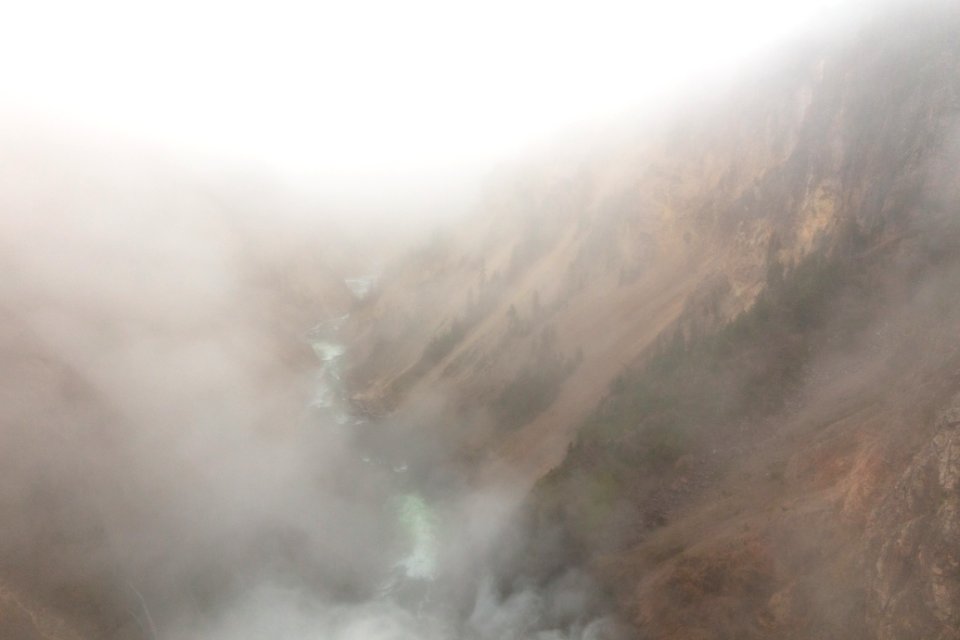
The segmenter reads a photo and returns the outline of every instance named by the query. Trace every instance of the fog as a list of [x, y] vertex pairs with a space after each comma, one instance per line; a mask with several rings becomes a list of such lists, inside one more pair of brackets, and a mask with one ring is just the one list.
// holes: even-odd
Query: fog
[[588, 572], [564, 530], [531, 518], [509, 476], [492, 486], [481, 485], [438, 426], [461, 419], [440, 387], [392, 412], [362, 411], [345, 379], [353, 353], [342, 329], [395, 258], [442, 224], [474, 211], [485, 186], [562, 139], [608, 140], [644, 119], [690, 109], [698, 85], [718, 86], [780, 46], [849, 19], [852, 2], [761, 1], [646, 3], [488, 3], [459, 7], [440, 2], [282, 3], [170, 2], [153, 7], [101, 0], [91, 3], [25, 2], [0, 16], [0, 449], [0, 590], [11, 588], [86, 638], [172, 640], [332, 639], [337, 640], [601, 640], [624, 637], [612, 603]]
[[[397, 442], [388, 417], [372, 421], [353, 413], [339, 380], [349, 353], [336, 334], [355, 296], [331, 264], [337, 253], [323, 251], [323, 233], [306, 246], [290, 243], [285, 224], [263, 225], [262, 211], [234, 209], [237, 198], [197, 184], [191, 174], [122, 153], [36, 144], [25, 148], [10, 144], [2, 159], [0, 246], [5, 276], [0, 287], [3, 490], [0, 494], [0, 586], [28, 594], [57, 611], [89, 637], [169, 639], [216, 638], [413, 638], [596, 637], [608, 627], [589, 580], [555, 557], [548, 571], [524, 573], [502, 558], [530, 550], [512, 514], [524, 496], [469, 485], [445, 460], [444, 447], [414, 433]], [[437, 420], [435, 409], [410, 407], [405, 420]], [[256, 203], [272, 212], [284, 202], [263, 199]], [[538, 542], [536, 555], [555, 553]]]
[[170, 150], [201, 164], [235, 164], [270, 173], [343, 202], [377, 194], [415, 198], [419, 207], [451, 187], [470, 188], [492, 166], [567, 129], [658, 104], [687, 83], [720, 75], [812, 26], [834, 18], [850, 2], [779, 0], [648, 2], [494, 2], [455, 4], [425, 0], [402, 5], [378, 0], [359, 2], [167, 2], [153, 5], [103, 0], [85, 3], [45, 0], [6, 6], [0, 24], [0, 95], [6, 115], [68, 125]]

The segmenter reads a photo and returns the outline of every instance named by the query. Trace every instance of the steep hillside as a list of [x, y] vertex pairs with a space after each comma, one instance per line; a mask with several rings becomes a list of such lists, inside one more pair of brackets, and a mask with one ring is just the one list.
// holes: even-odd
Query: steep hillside
[[561, 153], [494, 187], [475, 219], [390, 269], [375, 297], [355, 316], [356, 341], [366, 349], [351, 377], [359, 403], [379, 412], [443, 391], [453, 398], [447, 416], [433, 427], [476, 466], [478, 479], [536, 485], [529, 504], [535, 520], [570, 532], [570, 557], [581, 557], [607, 585], [641, 638], [958, 638], [955, 425], [960, 307], [955, 299], [960, 276], [960, 147], [960, 9], [945, 4], [878, 13], [852, 32], [806, 44], [784, 59], [699, 105], [580, 155]]
[[444, 386], [453, 390], [459, 412], [475, 415], [467, 438], [473, 451], [495, 449], [490, 465], [505, 464], [532, 480], [558, 464], [577, 429], [624, 367], [642, 357], [658, 337], [671, 333], [680, 319], [700, 331], [720, 326], [750, 306], [766, 285], [771, 258], [786, 268], [834, 242], [847, 226], [856, 225], [875, 234], [876, 242], [894, 242], [900, 230], [882, 225], [912, 215], [932, 176], [933, 165], [955, 137], [957, 102], [957, 49], [953, 22], [919, 14], [875, 21], [854, 38], [810, 42], [733, 87], [700, 98], [703, 104], [628, 132], [603, 145], [577, 154], [568, 149], [495, 185], [475, 219], [447, 235], [440, 235], [388, 272], [377, 296], [357, 317], [357, 342], [367, 349], [352, 377], [363, 402], [394, 407], [401, 398]]

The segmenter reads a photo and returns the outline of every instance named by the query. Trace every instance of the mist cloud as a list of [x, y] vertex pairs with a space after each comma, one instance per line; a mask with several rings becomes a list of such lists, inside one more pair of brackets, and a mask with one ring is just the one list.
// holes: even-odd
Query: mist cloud
[[[0, 493], [0, 568], [16, 588], [38, 593], [95, 637], [163, 640], [332, 637], [337, 639], [599, 637], [590, 581], [565, 574], [524, 578], [492, 564], [495, 555], [523, 550], [527, 534], [512, 524], [520, 497], [470, 491], [464, 482], [435, 487], [436, 464], [452, 469], [436, 445], [417, 454], [417, 439], [399, 444], [392, 424], [361, 424], [327, 407], [311, 407], [326, 364], [312, 355], [309, 328], [332, 318], [338, 304], [319, 305], [291, 314], [299, 299], [284, 299], [303, 282], [275, 289], [273, 275], [298, 256], [262, 249], [275, 240], [261, 226], [253, 236], [222, 203], [178, 173], [116, 157], [49, 150], [6, 156], [0, 193], [0, 255], [6, 275], [0, 283], [2, 489]], [[419, 575], [402, 562], [412, 543], [397, 499], [411, 495], [435, 557], [436, 575]], [[305, 278], [330, 276], [330, 270], [305, 274]], [[341, 280], [326, 287], [340, 296]]]

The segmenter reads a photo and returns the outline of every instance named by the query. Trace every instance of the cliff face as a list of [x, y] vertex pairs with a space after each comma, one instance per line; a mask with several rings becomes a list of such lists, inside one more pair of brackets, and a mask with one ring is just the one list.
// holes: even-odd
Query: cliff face
[[[459, 410], [477, 413], [474, 450], [496, 448], [495, 457], [535, 479], [560, 462], [579, 425], [606, 392], [614, 377], [648, 350], [656, 338], [683, 324], [687, 332], [713, 330], [749, 307], [767, 284], [771, 261], [788, 268], [812, 252], [834, 246], [854, 225], [875, 234], [876, 243], [895, 242], [950, 215], [936, 199], [953, 186], [950, 173], [960, 100], [954, 11], [932, 18], [923, 12], [876, 19], [855, 36], [808, 43], [774, 66], [754, 72], [751, 79], [698, 98], [701, 103], [641, 128], [626, 128], [586, 151], [566, 148], [496, 184], [475, 217], [389, 270], [375, 299], [359, 312], [354, 329], [365, 350], [353, 378], [367, 401], [393, 406], [407, 395], [442, 386], [453, 389]], [[530, 406], [515, 402], [508, 390], [519, 385], [533, 390]], [[526, 368], [530, 361], [553, 373], [537, 377]]]
[[867, 601], [870, 620], [877, 630], [877, 637], [885, 639], [910, 637], [956, 638], [960, 630], [960, 492], [960, 397], [954, 397], [936, 419], [934, 436], [915, 455], [890, 492], [884, 496], [865, 532], [869, 541], [869, 588]]
[[494, 188], [476, 218], [392, 270], [353, 325], [367, 365], [352, 372], [360, 400], [382, 408], [397, 406], [442, 387], [463, 427], [436, 429], [462, 449], [486, 481], [510, 472], [532, 486], [531, 509], [550, 522], [561, 521], [643, 638], [957, 638], [955, 446], [951, 419], [935, 417], [956, 391], [958, 306], [954, 300], [960, 263], [960, 183], [956, 171], [960, 98], [960, 16], [956, 7], [880, 13], [855, 32], [806, 44], [776, 65], [682, 113], [579, 154], [561, 153]]

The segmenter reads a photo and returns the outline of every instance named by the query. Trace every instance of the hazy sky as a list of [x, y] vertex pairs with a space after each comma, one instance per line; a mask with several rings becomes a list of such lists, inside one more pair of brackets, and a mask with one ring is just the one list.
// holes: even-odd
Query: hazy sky
[[8, 112], [77, 124], [214, 157], [264, 164], [285, 174], [402, 179], [441, 175], [481, 165], [572, 123], [602, 116], [657, 97], [688, 75], [731, 63], [824, 16], [837, 0], [672, 0], [660, 2], [486, 0], [467, 3], [448, 0], [355, 0], [339, 2], [280, 0], [167, 0], [147, 3], [130, 0], [56, 1], [9, 2], [0, 12], [0, 99]]

